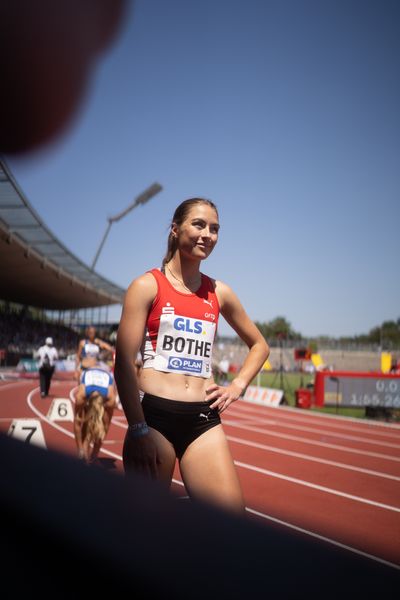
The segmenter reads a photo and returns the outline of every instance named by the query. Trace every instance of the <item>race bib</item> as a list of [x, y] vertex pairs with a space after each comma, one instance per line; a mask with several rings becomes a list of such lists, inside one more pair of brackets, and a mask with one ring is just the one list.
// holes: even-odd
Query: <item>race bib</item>
[[93, 386], [104, 388], [108, 388], [110, 384], [110, 375], [103, 371], [94, 369], [85, 372], [83, 382], [86, 387]]
[[207, 378], [211, 377], [212, 351], [216, 325], [212, 322], [180, 316], [175, 314], [163, 314], [160, 318], [160, 323], [157, 340], [156, 353], [154, 361], [154, 369], [166, 372], [171, 372]]
[[96, 344], [90, 342], [86, 342], [84, 346], [84, 356], [87, 357], [96, 357], [99, 353], [99, 346]]

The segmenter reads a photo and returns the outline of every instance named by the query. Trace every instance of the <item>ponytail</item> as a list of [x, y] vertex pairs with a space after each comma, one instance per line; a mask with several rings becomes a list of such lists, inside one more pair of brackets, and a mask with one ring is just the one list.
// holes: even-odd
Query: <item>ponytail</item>
[[89, 443], [93, 443], [104, 440], [105, 435], [105, 429], [103, 420], [104, 410], [104, 401], [102, 395], [97, 392], [93, 392], [89, 397], [89, 404], [84, 421], [84, 439], [87, 439]]
[[164, 269], [165, 265], [170, 262], [176, 251], [177, 247], [177, 240], [175, 236], [173, 234], [171, 230], [168, 237], [167, 246], [167, 250], [165, 255], [162, 261], [162, 268]]

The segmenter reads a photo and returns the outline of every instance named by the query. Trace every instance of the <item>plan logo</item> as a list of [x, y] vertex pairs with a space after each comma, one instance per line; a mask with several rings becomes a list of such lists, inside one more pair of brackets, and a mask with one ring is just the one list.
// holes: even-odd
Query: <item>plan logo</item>
[[202, 373], [202, 367], [203, 361], [201, 360], [186, 359], [178, 357], [170, 357], [168, 363], [168, 368], [173, 370], [190, 372], [195, 373]]

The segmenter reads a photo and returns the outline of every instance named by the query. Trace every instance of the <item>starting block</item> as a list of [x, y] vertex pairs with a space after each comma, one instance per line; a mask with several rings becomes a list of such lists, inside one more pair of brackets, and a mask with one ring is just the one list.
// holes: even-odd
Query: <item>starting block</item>
[[13, 419], [8, 431], [9, 436], [24, 442], [47, 448], [44, 437], [43, 431], [40, 420], [36, 419]]
[[74, 415], [72, 405], [70, 400], [66, 398], [54, 398], [50, 406], [47, 416], [48, 419], [52, 421], [67, 421], [74, 422]]

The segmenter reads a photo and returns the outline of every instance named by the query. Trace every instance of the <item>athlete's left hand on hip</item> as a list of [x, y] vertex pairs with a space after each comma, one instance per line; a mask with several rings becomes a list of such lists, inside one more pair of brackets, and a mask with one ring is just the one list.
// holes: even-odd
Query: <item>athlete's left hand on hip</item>
[[206, 399], [208, 401], [216, 399], [210, 406], [210, 409], [217, 409], [220, 413], [224, 411], [230, 404], [238, 399], [242, 393], [242, 388], [232, 382], [229, 386], [221, 386], [214, 384], [207, 388], [206, 393], [207, 394]]

